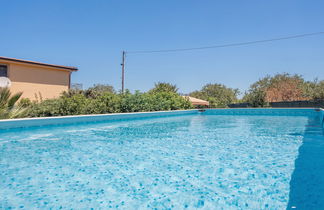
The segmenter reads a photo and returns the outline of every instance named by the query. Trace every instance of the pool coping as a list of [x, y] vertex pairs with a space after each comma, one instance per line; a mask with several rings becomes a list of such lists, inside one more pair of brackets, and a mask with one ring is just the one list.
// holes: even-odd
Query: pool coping
[[[142, 112], [116, 113], [101, 114], [79, 115], [56, 116], [48, 117], [22, 118], [12, 119], [8, 119], [0, 120], [0, 130], [5, 130], [15, 128], [37, 127], [41, 126], [54, 125], [71, 124], [92, 122], [107, 121], [123, 120], [132, 119], [136, 119], [152, 117], [163, 117], [179, 115], [192, 114], [197, 114], [201, 109], [190, 109], [188, 110], [178, 110], [164, 111]], [[295, 110], [313, 110], [320, 111], [321, 119], [322, 124], [324, 120], [324, 109], [320, 108], [301, 108], [297, 107], [289, 108], [275, 108], [212, 108], [202, 109], [208, 111], [227, 110], [226, 112], [235, 112], [254, 111], [256, 112], [264, 110], [278, 110], [282, 111]]]

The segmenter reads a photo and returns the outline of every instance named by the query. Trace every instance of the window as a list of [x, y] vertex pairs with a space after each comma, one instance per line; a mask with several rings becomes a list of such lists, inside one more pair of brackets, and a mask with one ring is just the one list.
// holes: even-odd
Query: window
[[0, 77], [7, 77], [8, 76], [7, 73], [7, 66], [5, 65], [0, 65]]

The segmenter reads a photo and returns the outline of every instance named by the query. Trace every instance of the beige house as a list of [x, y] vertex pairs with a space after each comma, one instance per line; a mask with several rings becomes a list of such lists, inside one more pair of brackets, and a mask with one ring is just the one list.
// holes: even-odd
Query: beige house
[[58, 97], [63, 91], [67, 91], [70, 87], [71, 77], [72, 72], [79, 70], [75, 67], [64, 66], [42, 63], [31, 61], [16, 59], [12, 58], [0, 57], [0, 77], [7, 77], [11, 81], [10, 90], [14, 93], [19, 92], [23, 92], [22, 98], [28, 98], [32, 100], [43, 98], [43, 99], [52, 98]]

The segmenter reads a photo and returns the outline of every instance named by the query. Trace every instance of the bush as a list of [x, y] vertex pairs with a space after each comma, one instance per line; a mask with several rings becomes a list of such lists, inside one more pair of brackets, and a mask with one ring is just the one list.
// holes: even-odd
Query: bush
[[195, 91], [191, 93], [190, 92], [190, 96], [208, 101], [209, 101], [210, 107], [215, 108], [223, 108], [228, 106], [226, 105], [237, 102], [237, 96], [239, 93], [238, 89], [234, 89], [226, 87], [225, 85], [219, 84], [207, 84], [199, 91]]
[[20, 107], [27, 108], [25, 107], [30, 107], [33, 103], [30, 99], [26, 98], [22, 98], [18, 103], [18, 106]]
[[83, 113], [86, 114], [95, 114], [112, 113], [116, 113], [121, 112], [120, 105], [120, 97], [117, 95], [112, 93], [106, 92], [93, 99], [88, 99], [83, 109]]
[[60, 99], [52, 99], [48, 100], [45, 100], [39, 103], [32, 104], [28, 109], [28, 110], [23, 117], [41, 117], [54, 116], [58, 116], [62, 115], [59, 110], [60, 106]]
[[137, 91], [135, 94], [126, 93], [125, 95], [122, 95], [121, 106], [121, 112], [129, 112], [150, 111], [174, 110], [183, 109], [188, 109], [192, 108], [191, 103], [179, 95], [173, 92], [157, 92], [141, 93]]
[[93, 114], [115, 113], [124, 112], [134, 112], [153, 111], [168, 110], [187, 109], [192, 108], [191, 103], [179, 95], [173, 92], [140, 93], [138, 90], [133, 95], [128, 91], [124, 94], [117, 94], [109, 92], [105, 92], [95, 96], [94, 95], [88, 96], [82, 92], [67, 92], [57, 99], [51, 99], [45, 100], [39, 103], [32, 103], [29, 107], [25, 117], [61, 116], [68, 115]]
[[192, 106], [190, 102], [188, 100], [173, 92], [157, 92], [159, 93], [147, 94], [150, 95], [152, 108], [148, 111], [172, 110], [184, 109], [188, 109], [192, 108]]
[[53, 116], [74, 115], [83, 114], [83, 108], [87, 102], [87, 98], [81, 94], [75, 94], [77, 95], [69, 96], [63, 95], [60, 97], [56, 99], [48, 99], [38, 103], [34, 103], [29, 107], [27, 112], [24, 117], [42, 117]]

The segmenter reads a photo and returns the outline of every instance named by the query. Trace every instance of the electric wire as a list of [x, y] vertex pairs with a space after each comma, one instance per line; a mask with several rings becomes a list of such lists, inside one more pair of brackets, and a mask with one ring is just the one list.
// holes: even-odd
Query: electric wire
[[231, 47], [249, 45], [262, 43], [278, 41], [283, 40], [294, 39], [318, 35], [323, 35], [324, 33], [324, 32], [313, 32], [315, 33], [310, 33], [294, 35], [290, 36], [282, 37], [267, 39], [253, 41], [243, 42], [234, 43], [218, 45], [204, 46], [200, 47], [184, 48], [171, 49], [159, 50], [148, 50], [130, 51], [126, 51], [127, 54], [140, 54], [159, 53], [178, 52], [188, 51], [201, 50], [219, 48]]

